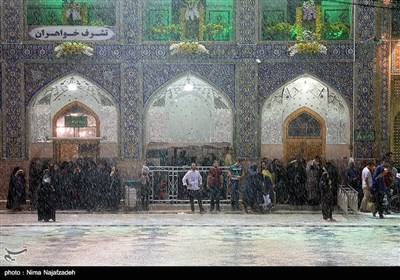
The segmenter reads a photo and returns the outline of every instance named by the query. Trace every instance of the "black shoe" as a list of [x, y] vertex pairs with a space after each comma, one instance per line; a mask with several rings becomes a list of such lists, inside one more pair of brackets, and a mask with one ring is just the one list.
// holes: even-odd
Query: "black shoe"
[[383, 215], [379, 215], [380, 220], [381, 219], [384, 219], [384, 216]]
[[378, 212], [374, 211], [372, 213], [374, 218], [375, 216], [376, 218], [376, 213]]

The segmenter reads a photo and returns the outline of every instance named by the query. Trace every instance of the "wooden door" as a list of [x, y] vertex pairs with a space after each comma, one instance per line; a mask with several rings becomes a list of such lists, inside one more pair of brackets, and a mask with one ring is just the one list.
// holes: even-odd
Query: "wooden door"
[[315, 112], [307, 108], [302, 108], [292, 113], [285, 121], [284, 126], [284, 159], [286, 163], [291, 159], [298, 156], [302, 156], [307, 161], [314, 158], [316, 156], [320, 156], [322, 160], [325, 159], [326, 131], [324, 120]]
[[297, 139], [288, 139], [287, 142], [286, 148], [288, 152], [286, 159], [286, 163], [287, 162], [292, 158], [299, 155], [303, 157], [306, 161], [308, 161], [312, 159], [317, 155], [322, 156], [323, 154], [323, 148], [322, 139], [306, 138], [301, 138]]
[[99, 157], [99, 140], [95, 139], [87, 139], [83, 140], [79, 139], [58, 139], [54, 141], [54, 152], [55, 158], [53, 159], [57, 162], [70, 161], [76, 160], [78, 158], [87, 158], [85, 157], [92, 158], [96, 163]]
[[69, 161], [71, 161], [78, 158], [79, 156], [78, 147], [78, 143], [71, 142], [67, 142], [63, 141], [65, 142], [60, 142], [59, 147], [58, 156], [59, 154], [58, 162]]
[[96, 163], [100, 154], [99, 142], [100, 134], [100, 122], [99, 118], [94, 111], [82, 103], [75, 101], [62, 108], [54, 117], [52, 121], [52, 134], [54, 138], [53, 153], [55, 162], [72, 161], [78, 158], [84, 158], [86, 157], [94, 159]]

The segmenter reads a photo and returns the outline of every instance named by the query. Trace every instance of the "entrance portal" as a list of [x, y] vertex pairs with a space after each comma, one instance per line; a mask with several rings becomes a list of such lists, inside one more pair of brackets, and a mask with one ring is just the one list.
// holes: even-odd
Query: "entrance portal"
[[284, 144], [285, 162], [287, 162], [294, 157], [301, 156], [307, 161], [312, 159], [316, 156], [319, 156], [323, 159], [325, 159], [325, 137], [326, 139], [325, 125], [324, 121], [318, 114], [307, 108], [301, 108], [290, 115], [286, 120], [284, 126]]
[[54, 141], [54, 148], [55, 162], [72, 161], [78, 158], [92, 158], [96, 162], [98, 162], [100, 152], [99, 151], [99, 140], [95, 139], [91, 140], [91, 139], [80, 140], [72, 139], [58, 139]]

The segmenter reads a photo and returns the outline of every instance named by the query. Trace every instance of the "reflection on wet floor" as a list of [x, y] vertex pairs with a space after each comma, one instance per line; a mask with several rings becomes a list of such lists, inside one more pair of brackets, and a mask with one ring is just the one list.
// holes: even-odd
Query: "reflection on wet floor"
[[7, 226], [2, 228], [1, 246], [11, 250], [27, 246], [27, 253], [16, 256], [13, 264], [2, 259], [1, 266], [46, 266], [50, 265], [67, 266], [242, 266], [399, 266], [400, 256], [398, 226], [377, 227], [361, 226], [339, 226], [329, 227], [318, 225], [291, 226], [243, 225], [220, 224], [219, 225], [192, 225], [188, 226], [178, 225], [123, 225], [83, 226], [79, 225], [63, 226], [48, 226], [44, 227], [39, 224], [27, 227], [21, 226]]

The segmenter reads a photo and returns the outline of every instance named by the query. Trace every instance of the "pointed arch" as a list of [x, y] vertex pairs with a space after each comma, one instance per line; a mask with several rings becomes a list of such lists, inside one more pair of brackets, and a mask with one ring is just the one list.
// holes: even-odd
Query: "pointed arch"
[[330, 159], [334, 158], [339, 159], [343, 157], [349, 156], [349, 149], [351, 132], [351, 108], [345, 98], [333, 88], [317, 78], [307, 73], [305, 73], [286, 83], [267, 98], [264, 102], [261, 112], [261, 154], [266, 157], [279, 158], [284, 154], [285, 139], [284, 138], [284, 121], [296, 111], [302, 108], [307, 108], [319, 115], [324, 121], [326, 127], [325, 134], [326, 153]]
[[[188, 71], [172, 79], [150, 97], [145, 106], [145, 144], [153, 143], [188, 144], [199, 145], [209, 143], [217, 143], [232, 144], [233, 140], [233, 106], [231, 101], [224, 92], [209, 81], [201, 76], [190, 71]], [[192, 88], [184, 87], [191, 83]]]
[[[109, 157], [114, 157], [118, 155], [118, 142], [119, 114], [118, 105], [114, 98], [106, 91], [101, 87], [83, 76], [75, 72], [70, 72], [62, 77], [50, 82], [34, 95], [28, 105], [28, 112], [30, 153], [32, 156], [37, 154], [50, 156], [53, 151], [51, 138], [56, 135], [55, 131], [56, 127], [55, 123], [59, 116], [74, 107], [79, 108], [90, 115], [95, 116], [96, 128], [96, 137], [101, 137], [101, 155]], [[75, 90], [67, 87], [72, 84], [76, 86]]]
[[95, 133], [94, 137], [100, 137], [100, 120], [96, 113], [91, 109], [82, 103], [78, 101], [73, 101], [75, 102], [70, 103], [63, 108], [58, 112], [56, 114], [53, 118], [52, 121], [52, 137], [57, 137], [57, 123], [59, 119], [72, 112], [76, 112], [83, 113], [94, 118], [95, 122]]

